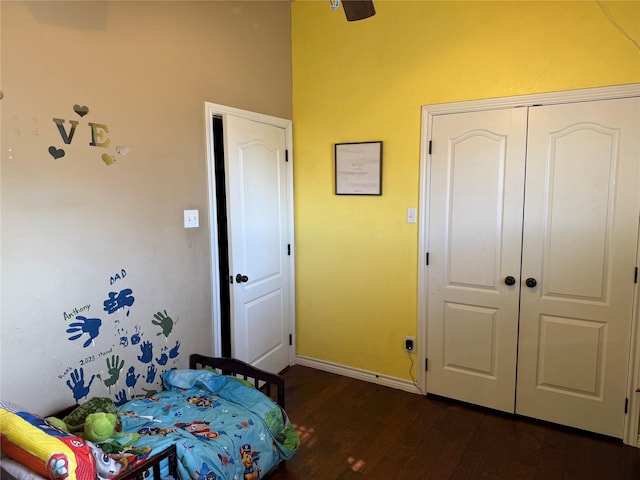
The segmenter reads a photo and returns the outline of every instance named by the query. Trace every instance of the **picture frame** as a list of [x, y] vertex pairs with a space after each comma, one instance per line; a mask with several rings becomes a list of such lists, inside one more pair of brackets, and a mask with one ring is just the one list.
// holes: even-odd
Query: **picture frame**
[[382, 141], [335, 143], [335, 195], [367, 195], [378, 196], [382, 195]]

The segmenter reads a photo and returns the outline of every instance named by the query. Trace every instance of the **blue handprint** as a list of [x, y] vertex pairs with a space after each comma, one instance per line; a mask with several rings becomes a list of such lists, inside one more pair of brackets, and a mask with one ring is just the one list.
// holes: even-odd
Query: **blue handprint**
[[126, 383], [127, 387], [133, 388], [136, 384], [138, 379], [140, 376], [140, 374], [136, 375], [134, 366], [130, 366], [126, 375]]
[[83, 316], [76, 316], [75, 319], [80, 321], [71, 323], [65, 333], [76, 334], [69, 337], [70, 341], [78, 339], [85, 333], [89, 333], [89, 337], [82, 346], [87, 348], [99, 334], [99, 330], [102, 323], [99, 318], [91, 318], [89, 319]]
[[96, 375], [92, 375], [88, 385], [85, 387], [84, 380], [84, 371], [81, 366], [79, 373], [77, 369], [74, 369], [70, 376], [71, 378], [66, 382], [69, 388], [72, 390], [74, 398], [78, 404], [81, 398], [89, 396], [90, 387]]
[[144, 341], [140, 346], [141, 351], [142, 355], [137, 357], [140, 362], [144, 363], [150, 363], [153, 359], [153, 345], [148, 341]]
[[131, 307], [135, 301], [135, 297], [132, 296], [132, 289], [124, 289], [119, 292], [109, 292], [109, 298], [103, 302], [104, 309], [107, 313], [112, 314], [121, 308], [125, 308], [125, 306]]
[[119, 342], [120, 346], [127, 347], [129, 343], [129, 340], [127, 336], [127, 332], [126, 329], [122, 329], [118, 328], [117, 333], [119, 336]]
[[148, 367], [147, 371], [146, 382], [150, 384], [154, 382], [157, 373], [157, 369], [153, 364]]
[[176, 358], [179, 354], [180, 342], [178, 341], [176, 341], [176, 343], [174, 347], [170, 350], [169, 355], [170, 358]]
[[131, 337], [131, 344], [133, 345], [137, 345], [141, 340], [140, 326], [138, 325], [137, 324], [135, 328], [135, 332]]
[[165, 351], [166, 351], [166, 347], [164, 347], [161, 355], [159, 359], [158, 357], [156, 360], [157, 361], [159, 365], [166, 365], [167, 361], [168, 363], [168, 358], [169, 358]]
[[114, 404], [117, 406], [121, 406], [122, 405], [128, 401], [126, 393], [124, 389], [120, 390], [122, 391], [116, 393], [115, 396]]

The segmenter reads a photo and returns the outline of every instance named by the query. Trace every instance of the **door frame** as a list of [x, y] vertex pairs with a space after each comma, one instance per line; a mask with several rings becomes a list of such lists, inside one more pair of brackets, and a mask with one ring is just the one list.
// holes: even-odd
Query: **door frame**
[[[213, 116], [224, 118], [227, 114], [253, 121], [263, 123], [285, 129], [285, 147], [288, 153], [286, 166], [287, 210], [288, 237], [287, 242], [292, 246], [289, 258], [289, 301], [287, 306], [289, 317], [291, 337], [289, 353], [289, 365], [295, 364], [295, 264], [293, 170], [292, 135], [292, 121], [290, 120], [208, 102], [204, 102], [207, 166], [208, 210], [210, 253], [211, 288], [214, 356], [220, 356], [222, 351], [221, 334], [222, 321], [220, 317], [221, 306], [219, 294], [222, 280], [219, 271], [217, 262], [219, 254], [216, 184], [213, 127]], [[226, 132], [222, 132], [224, 136], [226, 142]]]
[[[429, 152], [429, 143], [432, 137], [433, 117], [439, 115], [539, 105], [546, 105], [623, 98], [640, 96], [640, 83], [623, 85], [537, 94], [427, 105], [421, 107], [420, 181], [419, 218], [418, 310], [417, 329], [418, 342], [417, 351], [418, 358], [428, 358], [427, 343], [428, 267], [425, 260], [429, 251], [429, 185], [431, 156]], [[640, 393], [635, 392], [636, 388], [640, 388], [640, 295], [637, 282], [635, 288], [635, 301], [632, 324], [629, 358], [629, 373], [627, 383], [627, 397], [629, 401], [629, 408], [626, 415], [623, 442], [640, 448], [640, 437], [637, 432], [640, 421]], [[426, 371], [419, 369], [418, 382], [423, 391], [427, 391]], [[636, 263], [640, 262], [640, 244]]]

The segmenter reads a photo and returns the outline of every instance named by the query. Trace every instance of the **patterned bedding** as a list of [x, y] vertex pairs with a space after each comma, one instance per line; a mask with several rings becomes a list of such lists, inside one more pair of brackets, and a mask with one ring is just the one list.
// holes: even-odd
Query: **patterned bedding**
[[178, 473], [181, 479], [214, 480], [253, 480], [261, 478], [283, 460], [291, 458], [299, 445], [299, 440], [284, 411], [268, 397], [241, 380], [204, 370], [172, 370], [164, 374], [163, 379], [165, 390], [148, 398], [132, 400], [119, 407], [122, 420], [122, 430], [140, 437], [132, 445], [138, 448], [149, 447], [152, 454], [158, 453], [171, 444], [176, 444], [178, 453]]

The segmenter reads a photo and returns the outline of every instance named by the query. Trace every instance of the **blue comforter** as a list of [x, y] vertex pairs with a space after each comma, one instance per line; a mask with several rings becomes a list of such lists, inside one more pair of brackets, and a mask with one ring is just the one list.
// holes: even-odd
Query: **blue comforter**
[[165, 391], [148, 398], [129, 401], [120, 407], [123, 431], [141, 435], [132, 446], [139, 447], [151, 447], [151, 454], [158, 453], [172, 444], [176, 444], [178, 452], [178, 472], [181, 479], [223, 480], [252, 480], [261, 478], [271, 469], [294, 454], [299, 444], [299, 440], [284, 411], [272, 400], [257, 390], [232, 377], [222, 376], [208, 370], [171, 370], [163, 375]]

